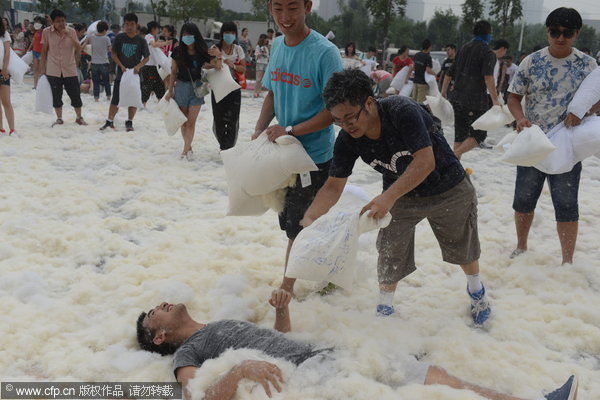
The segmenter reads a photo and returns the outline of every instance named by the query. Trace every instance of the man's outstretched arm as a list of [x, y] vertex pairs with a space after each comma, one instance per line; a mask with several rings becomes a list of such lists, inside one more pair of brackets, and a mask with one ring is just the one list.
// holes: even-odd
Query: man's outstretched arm
[[277, 289], [272, 292], [272, 296], [269, 302], [276, 310], [276, 317], [274, 327], [274, 329], [282, 333], [286, 333], [291, 331], [291, 319], [288, 305], [291, 299], [292, 295], [291, 293], [283, 289]]

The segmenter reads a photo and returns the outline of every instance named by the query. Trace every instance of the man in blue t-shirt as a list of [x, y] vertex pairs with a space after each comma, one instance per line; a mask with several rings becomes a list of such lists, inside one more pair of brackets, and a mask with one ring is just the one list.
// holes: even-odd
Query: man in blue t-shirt
[[[311, 12], [312, 0], [270, 0], [268, 9], [284, 35], [274, 39], [269, 62], [262, 83], [268, 91], [252, 139], [256, 139], [264, 130], [271, 141], [283, 135], [292, 135], [298, 139], [317, 166], [319, 170], [298, 177], [296, 184], [288, 189], [283, 212], [279, 215], [280, 228], [285, 231], [289, 240], [286, 255], [286, 266], [292, 243], [302, 228], [300, 221], [315, 195], [327, 178], [330, 161], [333, 155], [334, 131], [330, 112], [326, 109], [322, 97], [323, 90], [328, 80], [334, 72], [343, 70], [339, 50], [323, 36], [309, 28], [305, 22], [305, 17]], [[284, 278], [281, 288], [293, 293], [294, 279]], [[269, 125], [275, 116], [279, 124]]]
[[477, 228], [477, 197], [474, 188], [459, 161], [444, 138], [439, 121], [417, 103], [405, 97], [393, 96], [375, 101], [370, 79], [360, 71], [347, 70], [333, 75], [327, 85], [323, 95], [327, 107], [331, 112], [335, 123], [342, 127], [336, 141], [329, 177], [305, 215], [303, 223], [306, 227], [326, 212], [338, 201], [357, 158], [361, 159], [383, 175], [383, 192], [364, 207], [360, 213], [368, 212], [368, 216], [379, 219], [391, 211], [392, 221], [388, 227], [381, 229], [377, 240], [380, 301], [376, 311], [380, 316], [394, 313], [393, 298], [397, 283], [415, 270], [414, 249], [415, 226], [423, 219], [427, 219], [440, 245], [444, 261], [461, 266], [467, 277], [467, 291], [471, 299], [471, 314], [476, 325], [485, 322], [489, 316], [490, 310], [479, 275], [480, 247]]

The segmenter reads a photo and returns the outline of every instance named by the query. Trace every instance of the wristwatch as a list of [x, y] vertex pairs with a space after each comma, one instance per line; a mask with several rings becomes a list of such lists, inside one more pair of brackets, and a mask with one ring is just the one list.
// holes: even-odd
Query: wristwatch
[[293, 134], [293, 126], [287, 126], [285, 129], [287, 135], [295, 136]]

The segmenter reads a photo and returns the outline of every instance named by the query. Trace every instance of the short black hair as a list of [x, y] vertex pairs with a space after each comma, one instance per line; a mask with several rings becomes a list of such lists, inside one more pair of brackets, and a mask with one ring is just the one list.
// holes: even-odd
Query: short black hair
[[563, 27], [569, 29], [573, 29], [580, 30], [583, 24], [581, 16], [578, 11], [572, 8], [561, 7], [552, 11], [548, 16], [545, 23], [546, 27]]
[[503, 59], [508, 60], [513, 60], [513, 57], [510, 55], [505, 55], [503, 58]]
[[374, 97], [371, 81], [369, 77], [362, 71], [358, 69], [354, 69], [334, 73], [327, 83], [323, 93], [323, 98], [327, 109], [330, 110], [336, 106], [347, 102], [353, 105], [363, 105], [369, 97]]
[[272, 28], [268, 28], [267, 31], [267, 33], [275, 33], [275, 32]]
[[473, 34], [476, 35], [482, 35], [491, 34], [492, 30], [491, 24], [487, 21], [483, 20], [476, 22], [473, 29]]
[[65, 13], [61, 10], [57, 9], [55, 9], [51, 12], [50, 17], [53, 22], [56, 18], [57, 18], [64, 17], [62, 18], [66, 18], [66, 17]]
[[157, 21], [151, 21], [147, 23], [147, 27], [149, 34], [153, 29], [157, 28], [160, 29], [160, 26]]
[[122, 28], [117, 24], [113, 24], [110, 26], [111, 30], [119, 30]]
[[136, 327], [137, 325], [137, 337], [138, 343], [141, 349], [152, 352], [158, 353], [164, 356], [165, 355], [173, 354], [177, 350], [178, 346], [174, 344], [170, 343], [163, 343], [160, 345], [156, 345], [153, 341], [154, 336], [156, 332], [150, 329], [151, 328], [144, 327], [143, 322], [146, 316], [146, 312], [142, 312], [138, 317]]
[[97, 25], [97, 27], [96, 28], [98, 33], [102, 33], [108, 30], [108, 26], [107, 22], [103, 21], [100, 21]]
[[375, 47], [371, 46], [369, 46], [367, 50], [367, 52], [374, 52], [376, 53], [377, 51]]
[[133, 22], [138, 23], [138, 18], [136, 14], [134, 13], [127, 13], [123, 18], [125, 23], [126, 22]]
[[397, 54], [399, 55], [400, 54], [404, 53], [408, 48], [408, 46], [404, 45], [402, 45], [399, 49]]
[[422, 50], [426, 50], [430, 48], [432, 45], [430, 39], [424, 39], [422, 43]]
[[501, 48], [506, 48], [507, 50], [510, 46], [508, 41], [504, 39], [499, 39], [495, 41], [493, 46], [493, 50], [497, 50]]
[[455, 50], [456, 50], [457, 46], [454, 44], [448, 44], [444, 47], [449, 48], [451, 48]]

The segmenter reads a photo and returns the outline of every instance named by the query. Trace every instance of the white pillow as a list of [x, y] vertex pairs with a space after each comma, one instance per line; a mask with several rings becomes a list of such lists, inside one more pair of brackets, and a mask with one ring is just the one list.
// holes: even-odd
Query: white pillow
[[30, 51], [27, 51], [26, 54], [21, 57], [21, 58], [27, 65], [31, 65], [33, 61], [33, 53], [30, 49]]
[[489, 110], [476, 120], [472, 125], [473, 129], [488, 131], [500, 128], [506, 125], [511, 123], [515, 120], [509, 110], [507, 106], [493, 106]]
[[518, 135], [519, 134], [515, 131], [511, 131], [513, 132], [508, 133], [494, 146], [494, 150], [499, 151], [497, 152], [503, 153], [507, 150]]
[[[23, 84], [23, 78], [29, 67], [13, 50], [12, 48], [9, 48], [9, 58], [8, 71], [10, 75], [11, 80], [16, 84]], [[4, 48], [0, 46], [0, 65], [3, 65], [4, 57]]]
[[[101, 20], [97, 20], [90, 24], [86, 32], [85, 38], [86, 36], [86, 38], [94, 35], [97, 34], [97, 26], [100, 21], [101, 23]], [[87, 53], [90, 54], [92, 53]]]
[[596, 116], [591, 116], [584, 119], [581, 124], [570, 129], [572, 133], [571, 137], [572, 139], [574, 155], [577, 161], [581, 161], [593, 155], [600, 154], [600, 117]]
[[430, 73], [425, 73], [425, 80], [429, 87], [429, 91], [428, 94], [429, 96], [433, 96], [435, 97], [440, 95], [440, 94], [435, 75], [429, 74]]
[[233, 171], [235, 184], [243, 188], [246, 193], [254, 196], [267, 194], [288, 185], [290, 178], [297, 174], [319, 170], [298, 140], [292, 136], [286, 135], [278, 138], [275, 142], [271, 142], [264, 131], [256, 140], [238, 143], [235, 147], [222, 151], [221, 155], [224, 163]]
[[118, 107], [131, 107], [142, 108], [143, 106], [141, 99], [140, 75], [134, 73], [133, 69], [127, 69], [122, 75], [119, 88], [120, 93], [119, 96], [119, 102]]
[[412, 90], [414, 85], [412, 81], [408, 81], [402, 88], [399, 93], [400, 96], [409, 97], [411, 96]]
[[240, 88], [240, 85], [234, 80], [228, 67], [224, 65], [221, 69], [210, 69], [205, 71], [205, 75], [209, 83], [215, 97], [215, 101], [218, 103], [225, 97], [232, 92]]
[[400, 91], [405, 84], [405, 82], [409, 68], [408, 66], [405, 66], [395, 75], [390, 84], [390, 88], [391, 87], [399, 91]]
[[566, 110], [580, 118], [583, 118], [593, 105], [600, 101], [600, 68], [597, 68], [588, 75], [580, 85], [572, 100]]
[[537, 164], [547, 157], [551, 152], [555, 150], [555, 146], [550, 142], [540, 127], [536, 125], [532, 125], [532, 127], [525, 128], [520, 132], [510, 146], [505, 152], [502, 158], [502, 161], [521, 166], [533, 166]]
[[165, 124], [165, 128], [169, 136], [173, 136], [177, 131], [187, 120], [187, 118], [180, 109], [174, 99], [166, 100], [164, 95], [158, 105]]
[[[387, 214], [383, 219], [377, 220], [367, 217], [366, 213], [360, 216], [360, 210], [366, 201], [357, 198], [352, 202], [345, 200], [346, 205], [354, 204], [349, 207], [334, 207], [327, 213], [316, 220], [308, 227], [302, 230], [295, 240], [291, 249], [286, 272], [286, 277], [303, 279], [319, 282], [323, 281], [333, 283], [346, 289], [351, 289], [355, 279], [356, 267], [356, 257], [358, 249], [358, 238], [360, 234], [379, 228], [386, 227], [391, 221], [391, 214]], [[350, 193], [345, 192], [342, 196], [348, 198]]]
[[46, 75], [41, 75], [38, 81], [36, 89], [36, 96], [35, 111], [41, 112], [49, 114], [53, 114], [53, 99], [52, 94], [51, 87], [47, 78]]
[[577, 162], [574, 156], [572, 138], [572, 131], [565, 128], [563, 123], [560, 123], [553, 128], [547, 135], [550, 142], [557, 148], [546, 157], [534, 167], [547, 174], [561, 174], [571, 171], [573, 167]]
[[454, 122], [454, 111], [450, 102], [439, 94], [436, 96], [426, 96], [427, 103], [431, 109], [433, 115], [440, 119], [444, 126], [448, 125], [452, 125]]

